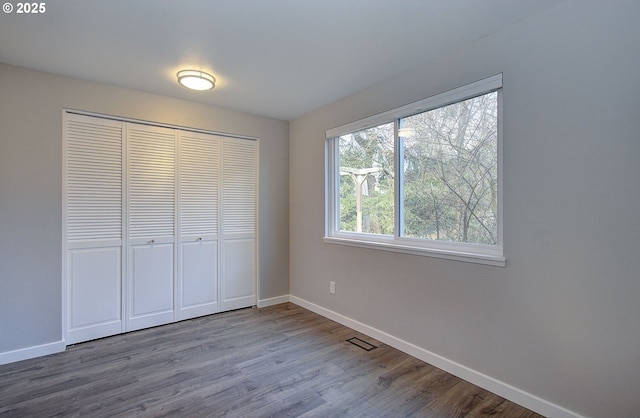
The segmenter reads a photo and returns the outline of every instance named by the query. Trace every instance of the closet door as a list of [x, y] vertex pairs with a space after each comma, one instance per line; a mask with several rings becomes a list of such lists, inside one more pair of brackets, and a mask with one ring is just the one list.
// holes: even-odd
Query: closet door
[[126, 330], [130, 331], [175, 321], [174, 297], [175, 235], [175, 160], [176, 132], [170, 129], [133, 124], [127, 124], [127, 188], [128, 250], [126, 288]]
[[218, 233], [220, 165], [220, 139], [215, 136], [181, 131], [179, 142], [178, 184], [179, 188], [179, 254], [178, 261], [177, 314], [179, 320], [215, 313], [220, 311], [218, 284], [218, 249]]
[[121, 278], [122, 264], [122, 145], [123, 123], [80, 115], [66, 114], [65, 119], [64, 215], [63, 220], [65, 255], [63, 262], [66, 292], [66, 343], [70, 344], [115, 334], [122, 332]]
[[223, 140], [222, 157], [222, 236], [221, 243], [222, 247], [221, 280], [221, 310], [229, 310], [256, 305], [256, 220], [257, 198], [257, 141], [226, 138]]

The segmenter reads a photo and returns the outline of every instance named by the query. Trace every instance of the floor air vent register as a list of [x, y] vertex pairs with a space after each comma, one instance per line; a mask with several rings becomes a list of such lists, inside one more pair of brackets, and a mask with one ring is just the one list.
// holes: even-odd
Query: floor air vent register
[[346, 341], [359, 347], [368, 352], [373, 350], [377, 348], [377, 346], [375, 346], [363, 340], [356, 337], [352, 337], [352, 338], [346, 340]]

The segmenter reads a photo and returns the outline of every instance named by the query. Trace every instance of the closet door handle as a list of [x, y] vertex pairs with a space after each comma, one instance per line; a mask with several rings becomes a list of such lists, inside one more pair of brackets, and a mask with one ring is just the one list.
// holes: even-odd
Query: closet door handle
[[155, 242], [155, 240], [153, 239], [147, 242], [150, 244], [156, 243]]
[[195, 240], [198, 241], [202, 241], [202, 237], [199, 237]]

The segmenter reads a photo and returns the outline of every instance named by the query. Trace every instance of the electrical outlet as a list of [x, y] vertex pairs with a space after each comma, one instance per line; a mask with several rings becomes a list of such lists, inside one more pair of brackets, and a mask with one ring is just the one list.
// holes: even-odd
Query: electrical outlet
[[335, 294], [336, 292], [336, 283], [334, 281], [330, 281], [330, 286], [329, 291], [331, 294]]

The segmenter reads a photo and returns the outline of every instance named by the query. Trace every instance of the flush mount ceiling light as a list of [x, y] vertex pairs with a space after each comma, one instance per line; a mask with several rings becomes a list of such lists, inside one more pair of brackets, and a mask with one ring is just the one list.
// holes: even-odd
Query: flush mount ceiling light
[[193, 90], [198, 90], [200, 91], [213, 89], [215, 86], [215, 78], [211, 75], [207, 73], [197, 70], [182, 70], [177, 73], [178, 82], [183, 86]]

